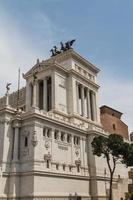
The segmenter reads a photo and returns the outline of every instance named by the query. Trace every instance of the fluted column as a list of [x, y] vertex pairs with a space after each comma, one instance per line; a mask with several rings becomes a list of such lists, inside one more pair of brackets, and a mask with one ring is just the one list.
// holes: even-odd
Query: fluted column
[[33, 103], [32, 107], [36, 108], [37, 106], [37, 86], [38, 82], [36, 81], [34, 81], [33, 86]]
[[85, 108], [84, 95], [84, 87], [85, 86], [81, 85], [81, 104], [82, 112], [82, 116], [85, 116]]
[[96, 114], [97, 116], [96, 111], [96, 99], [95, 92], [93, 91], [91, 91], [91, 102], [92, 116], [92, 120], [95, 121], [96, 121], [97, 118]]
[[17, 118], [18, 119], [15, 119], [13, 123], [14, 130], [14, 134], [13, 149], [13, 161], [16, 162], [19, 160], [19, 133], [21, 125], [21, 119]]
[[90, 91], [87, 87], [87, 116], [90, 120], [91, 118], [91, 111], [90, 98]]

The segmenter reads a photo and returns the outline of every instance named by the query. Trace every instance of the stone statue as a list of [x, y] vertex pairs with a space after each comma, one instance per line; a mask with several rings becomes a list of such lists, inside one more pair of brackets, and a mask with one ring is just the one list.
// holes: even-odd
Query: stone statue
[[11, 83], [7, 83], [6, 87], [7, 91], [6, 93], [8, 94], [9, 92]]
[[71, 47], [73, 44], [76, 40], [77, 39], [75, 39], [74, 39], [69, 42]]
[[61, 47], [59, 51], [56, 45], [55, 47], [54, 45], [53, 49], [50, 50], [51, 54], [52, 53], [51, 57], [52, 57], [56, 55], [66, 51], [73, 48], [72, 47], [73, 43], [77, 40], [74, 39], [69, 41], [67, 41], [64, 45], [63, 42], [60, 42]]
[[52, 49], [49, 51], [53, 54], [51, 55], [52, 57], [55, 56], [54, 50]]
[[61, 48], [60, 50], [64, 52], [65, 50], [66, 52], [66, 49], [63, 43], [64, 42], [60, 42]]
[[61, 53], [61, 50], [60, 52], [56, 46], [52, 47], [54, 48], [54, 54], [56, 55]]
[[71, 49], [73, 44], [76, 40], [74, 39], [70, 41], [68, 41], [65, 43], [66, 47], [65, 45], [66, 50], [67, 50]]

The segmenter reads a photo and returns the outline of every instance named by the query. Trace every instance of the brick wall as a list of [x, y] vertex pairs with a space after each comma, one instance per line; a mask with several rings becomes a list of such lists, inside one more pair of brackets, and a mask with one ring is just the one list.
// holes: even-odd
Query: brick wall
[[126, 139], [129, 139], [128, 132], [128, 126], [118, 118], [107, 113], [102, 113], [100, 117], [101, 117], [101, 122], [103, 127], [105, 131], [112, 133], [115, 133], [121, 135]]

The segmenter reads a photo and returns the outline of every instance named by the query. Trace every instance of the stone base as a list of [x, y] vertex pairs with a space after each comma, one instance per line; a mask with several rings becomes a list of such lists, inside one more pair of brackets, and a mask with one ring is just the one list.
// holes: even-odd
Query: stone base
[[[0, 200], [77, 200], [77, 198], [72, 196], [66, 197], [65, 196], [63, 197], [64, 196], [59, 197], [47, 196], [49, 197], [44, 196], [46, 197], [41, 196], [43, 197], [15, 197], [17, 198], [13, 197], [7, 197], [9, 198], [5, 197], [0, 197]], [[108, 197], [103, 196], [101, 197], [81, 197], [81, 200], [108, 200]]]

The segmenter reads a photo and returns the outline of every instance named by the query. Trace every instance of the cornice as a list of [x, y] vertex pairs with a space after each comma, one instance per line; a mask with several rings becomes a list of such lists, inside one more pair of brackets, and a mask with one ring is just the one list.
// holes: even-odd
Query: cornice
[[77, 174], [73, 175], [75, 174], [63, 173], [57, 173], [49, 171], [45, 172], [47, 171], [43, 172], [45, 171], [41, 172], [43, 171], [28, 171], [26, 172], [9, 172], [8, 174], [11, 176], [43, 176], [47, 177], [45, 176], [51, 177], [49, 176], [53, 177], [64, 178], [71, 179], [86, 180], [90, 180], [90, 177], [89, 176], [85, 176]]
[[72, 58], [78, 61], [82, 64], [84, 65], [95, 73], [97, 74], [100, 70], [101, 69], [99, 69], [94, 65], [87, 60], [81, 56], [76, 52], [72, 49], [69, 50], [63, 53], [57, 55], [46, 60], [43, 60], [43, 61], [36, 64], [26, 73], [23, 76], [25, 80], [32, 72], [37, 70], [42, 71], [43, 68], [46, 67], [53, 65], [55, 65], [55, 63], [59, 63], [67, 59]]
[[[22, 120], [25, 120], [30, 119], [31, 121], [31, 118], [36, 118], [38, 119], [47, 121], [55, 124], [58, 125], [65, 127], [69, 129], [71, 129], [75, 131], [77, 131], [81, 133], [86, 134], [86, 130], [84, 130], [78, 127], [74, 127], [76, 126], [69, 124], [71, 123], [67, 123], [62, 121], [57, 120], [52, 117], [51, 118], [41, 114], [37, 113], [33, 112], [35, 113], [30, 113], [24, 114], [26, 115], [22, 117]], [[52, 112], [51, 114], [53, 114]]]
[[16, 111], [17, 110], [9, 106], [7, 107], [5, 106], [4, 108], [0, 109], [0, 114], [10, 113], [11, 114], [15, 114]]
[[94, 82], [89, 79], [88, 79], [84, 76], [81, 74], [80, 74], [73, 69], [71, 69], [67, 72], [70, 74], [75, 75], [79, 77], [85, 81], [90, 84], [94, 87], [98, 89], [100, 88], [100, 86]]

